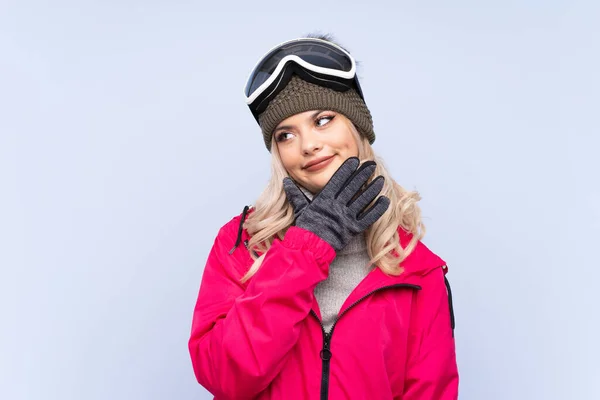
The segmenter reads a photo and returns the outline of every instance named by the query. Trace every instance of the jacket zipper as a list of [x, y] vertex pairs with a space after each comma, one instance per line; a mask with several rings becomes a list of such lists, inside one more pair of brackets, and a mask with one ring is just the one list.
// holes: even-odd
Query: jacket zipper
[[310, 313], [315, 317], [321, 326], [323, 337], [323, 346], [320, 352], [320, 357], [322, 360], [322, 370], [320, 396], [320, 400], [327, 400], [328, 396], [330, 371], [330, 361], [332, 357], [331, 346], [331, 340], [336, 325], [343, 315], [344, 315], [350, 310], [366, 298], [375, 293], [386, 289], [395, 288], [411, 288], [417, 290], [421, 290], [421, 286], [410, 284], [395, 284], [378, 288], [366, 294], [358, 299], [342, 312], [335, 321], [329, 332], [326, 332], [321, 320], [320, 320], [315, 312], [311, 309]]

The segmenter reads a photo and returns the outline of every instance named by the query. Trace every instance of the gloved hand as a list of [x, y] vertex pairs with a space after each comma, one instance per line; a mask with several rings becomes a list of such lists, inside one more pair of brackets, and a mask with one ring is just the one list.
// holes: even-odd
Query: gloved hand
[[376, 165], [374, 161], [367, 161], [358, 168], [360, 162], [358, 158], [352, 156], [344, 162], [321, 191], [310, 201], [289, 177], [284, 178], [283, 186], [288, 199], [294, 208], [296, 219], [296, 226], [311, 231], [327, 242], [337, 251], [343, 249], [353, 236], [364, 231], [380, 218], [390, 205], [388, 197], [382, 196], [368, 209], [364, 208], [377, 197], [383, 188], [384, 179], [381, 175], [376, 178], [358, 195], [361, 188], [374, 173]]

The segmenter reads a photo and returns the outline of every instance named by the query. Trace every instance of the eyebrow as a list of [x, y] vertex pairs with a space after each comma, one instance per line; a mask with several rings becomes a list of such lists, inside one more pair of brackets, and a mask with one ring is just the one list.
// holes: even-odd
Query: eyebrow
[[[280, 130], [287, 130], [292, 129], [295, 127], [292, 125], [282, 125], [284, 126], [277, 127], [274, 131], [274, 133]], [[325, 110], [318, 110], [311, 114], [309, 118], [312, 120], [312, 119], [316, 118], [317, 115], [324, 111]]]

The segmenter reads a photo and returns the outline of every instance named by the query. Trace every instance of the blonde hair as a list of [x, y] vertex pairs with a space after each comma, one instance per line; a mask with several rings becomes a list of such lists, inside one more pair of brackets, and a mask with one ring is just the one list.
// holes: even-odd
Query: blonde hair
[[[378, 164], [372, 178], [381, 175], [386, 179], [381, 194], [390, 198], [390, 207], [364, 234], [370, 259], [369, 263], [376, 266], [388, 275], [399, 275], [404, 271], [400, 264], [414, 249], [417, 243], [425, 235], [425, 227], [421, 219], [421, 211], [417, 203], [421, 198], [417, 192], [406, 190], [393, 180], [386, 168], [382, 159], [377, 156], [366, 138], [361, 135], [351, 121], [340, 114], [347, 123], [358, 144], [358, 156], [361, 161], [373, 160]], [[257, 200], [253, 211], [244, 223], [244, 227], [251, 237], [247, 244], [254, 262], [241, 281], [246, 282], [258, 271], [266, 253], [276, 238], [283, 239], [286, 231], [293, 224], [294, 218], [293, 208], [287, 200], [283, 186], [283, 180], [288, 174], [281, 161], [275, 140], [272, 139], [271, 177], [265, 189]], [[401, 247], [397, 230], [398, 226], [413, 235], [405, 249]], [[258, 257], [254, 252], [263, 253]]]

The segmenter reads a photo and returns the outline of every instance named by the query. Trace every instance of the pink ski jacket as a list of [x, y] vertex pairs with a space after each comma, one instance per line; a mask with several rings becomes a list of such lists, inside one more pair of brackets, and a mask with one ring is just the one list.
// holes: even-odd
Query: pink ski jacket
[[[328, 269], [335, 256], [333, 248], [313, 233], [297, 227], [290, 227], [283, 240], [275, 240], [257, 273], [243, 285], [240, 281], [253, 262], [247, 248], [238, 244], [243, 241], [246, 245], [249, 236], [242, 226], [247, 208], [242, 215], [234, 218], [220, 229], [207, 260], [194, 313], [189, 349], [197, 381], [214, 395], [214, 399], [355, 399], [452, 400], [458, 397], [458, 375], [453, 334], [454, 324], [450, 287], [445, 277], [447, 270], [445, 262], [420, 242], [403, 264], [405, 272], [399, 276], [388, 276], [375, 267], [359, 284], [344, 303], [330, 332], [324, 332], [314, 290], [317, 284], [328, 277]], [[399, 228], [401, 244], [406, 247], [411, 235]]]

